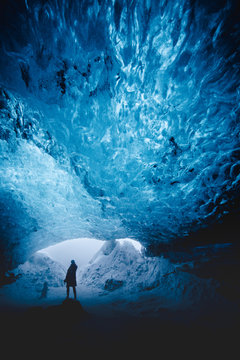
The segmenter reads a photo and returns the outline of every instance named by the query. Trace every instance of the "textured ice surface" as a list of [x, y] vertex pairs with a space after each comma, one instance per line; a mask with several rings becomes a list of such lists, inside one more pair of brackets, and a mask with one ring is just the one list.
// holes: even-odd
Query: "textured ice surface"
[[238, 198], [240, 174], [239, 111], [239, 27], [235, 15], [234, 1], [214, 3], [210, 2], [181, 0], [177, 1], [49, 1], [45, 3], [36, 0], [17, 3], [4, 15], [1, 36], [1, 83], [0, 172], [1, 242], [3, 258], [13, 251], [12, 264], [36, 250], [65, 239], [80, 237], [111, 239], [132, 236], [144, 242], [165, 241], [186, 236], [191, 232], [214, 221], [219, 221], [229, 212], [238, 210]]

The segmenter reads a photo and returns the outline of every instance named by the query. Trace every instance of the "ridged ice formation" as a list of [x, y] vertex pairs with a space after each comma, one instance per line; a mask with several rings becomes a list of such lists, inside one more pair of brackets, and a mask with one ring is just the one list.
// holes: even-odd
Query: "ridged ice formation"
[[1, 230], [2, 242], [19, 251], [18, 244], [24, 238], [30, 252], [54, 241], [83, 236], [109, 239], [132, 236], [142, 241], [167, 241], [185, 236], [213, 221], [218, 221], [235, 207], [239, 191], [240, 171], [239, 112], [239, 24], [233, 16], [236, 12], [233, 1], [212, 2], [187, 0], [158, 1], [145, 0], [77, 1], [51, 0], [45, 2], [25, 0], [16, 2], [16, 8], [7, 9], [1, 29], [1, 126], [0, 130], [1, 162]]

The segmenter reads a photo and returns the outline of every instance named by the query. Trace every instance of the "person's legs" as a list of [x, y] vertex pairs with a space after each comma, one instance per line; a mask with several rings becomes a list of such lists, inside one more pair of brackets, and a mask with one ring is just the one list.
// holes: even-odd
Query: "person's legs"
[[73, 288], [74, 298], [76, 301], [76, 287], [74, 285]]
[[67, 298], [69, 298], [69, 286], [67, 284]]

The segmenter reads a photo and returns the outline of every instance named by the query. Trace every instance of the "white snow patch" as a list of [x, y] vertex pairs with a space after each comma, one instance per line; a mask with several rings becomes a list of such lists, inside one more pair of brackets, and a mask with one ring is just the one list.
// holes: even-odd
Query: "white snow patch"
[[140, 242], [137, 241], [130, 238], [125, 238], [121, 239], [117, 239], [116, 241], [120, 243], [122, 245], [123, 245], [128, 242], [132, 244], [136, 250], [138, 250], [140, 252], [142, 251], [143, 247]]

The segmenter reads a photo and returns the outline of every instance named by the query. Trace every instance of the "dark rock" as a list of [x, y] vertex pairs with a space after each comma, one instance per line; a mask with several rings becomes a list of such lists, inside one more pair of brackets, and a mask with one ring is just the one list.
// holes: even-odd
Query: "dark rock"
[[107, 279], [105, 283], [104, 289], [109, 291], [113, 291], [121, 287], [122, 285], [123, 287], [123, 281], [121, 280], [111, 279]]

